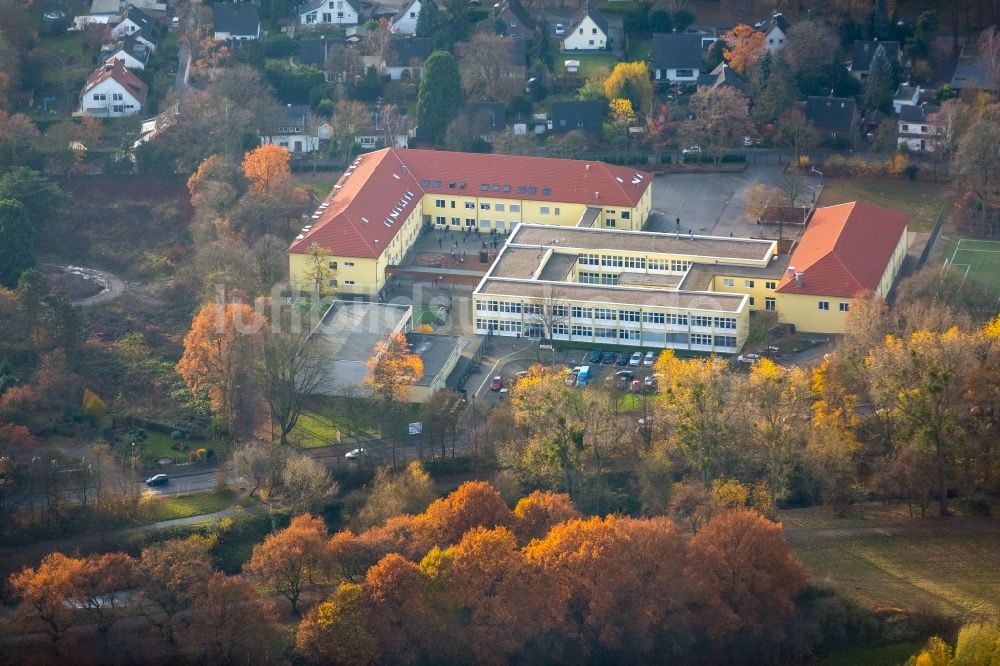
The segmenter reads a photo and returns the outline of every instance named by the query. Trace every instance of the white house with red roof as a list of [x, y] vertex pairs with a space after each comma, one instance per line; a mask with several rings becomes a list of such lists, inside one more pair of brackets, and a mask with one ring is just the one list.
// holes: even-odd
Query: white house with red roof
[[359, 156], [349, 167], [289, 249], [291, 282], [305, 285], [308, 259], [314, 245], [328, 250], [337, 275], [329, 289], [344, 293], [378, 296], [385, 283], [386, 267], [398, 264], [424, 227], [455, 231], [508, 232], [522, 222], [568, 226], [586, 224], [593, 227], [632, 230], [641, 229], [651, 210], [652, 176], [648, 173], [594, 161], [388, 148]]
[[126, 68], [123, 60], [114, 59], [98, 67], [88, 78], [80, 94], [80, 108], [76, 115], [99, 117], [123, 117], [133, 115], [141, 112], [146, 101], [149, 88], [135, 75]]
[[775, 291], [779, 321], [795, 325], [798, 330], [822, 333], [842, 333], [851, 302], [856, 299], [874, 296], [885, 298], [891, 289], [905, 258], [908, 245], [907, 218], [903, 213], [858, 202], [817, 208], [792, 254], [784, 274], [778, 282]]

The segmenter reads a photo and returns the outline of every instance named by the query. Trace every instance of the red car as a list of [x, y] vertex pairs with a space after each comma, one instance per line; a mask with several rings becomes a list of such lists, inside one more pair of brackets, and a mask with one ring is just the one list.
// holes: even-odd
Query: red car
[[503, 381], [501, 375], [496, 375], [492, 380], [490, 384], [490, 391], [499, 391], [503, 386]]

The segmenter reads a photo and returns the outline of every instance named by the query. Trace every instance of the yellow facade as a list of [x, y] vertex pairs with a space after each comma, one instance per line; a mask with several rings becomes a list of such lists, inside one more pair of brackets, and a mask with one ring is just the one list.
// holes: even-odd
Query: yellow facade
[[[713, 277], [709, 290], [726, 293], [746, 294], [749, 298], [749, 306], [751, 310], [776, 310], [777, 296], [775, 292], [779, 278], [740, 277], [735, 275], [727, 275], [723, 273]], [[724, 266], [719, 268], [724, 270]]]

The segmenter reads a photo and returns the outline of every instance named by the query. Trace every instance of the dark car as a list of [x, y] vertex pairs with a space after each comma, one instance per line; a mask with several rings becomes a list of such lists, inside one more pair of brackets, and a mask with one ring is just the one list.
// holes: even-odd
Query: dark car
[[607, 351], [602, 354], [602, 358], [601, 360], [603, 364], [613, 364], [616, 359], [616, 353], [609, 351]]
[[596, 364], [601, 362], [602, 352], [598, 349], [594, 349], [590, 354], [589, 358], [590, 362]]
[[166, 485], [169, 483], [169, 479], [167, 475], [161, 473], [153, 476], [146, 480], [146, 484], [151, 487], [155, 486]]
[[626, 366], [629, 364], [630, 355], [626, 352], [620, 352], [617, 357], [617, 365]]

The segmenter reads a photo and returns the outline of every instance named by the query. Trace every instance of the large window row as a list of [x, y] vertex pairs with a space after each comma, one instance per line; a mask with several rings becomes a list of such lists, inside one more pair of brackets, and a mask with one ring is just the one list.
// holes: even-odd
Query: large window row
[[476, 319], [476, 326], [477, 332], [485, 333], [491, 331], [502, 333], [510, 333], [521, 334], [521, 323], [517, 321]]

